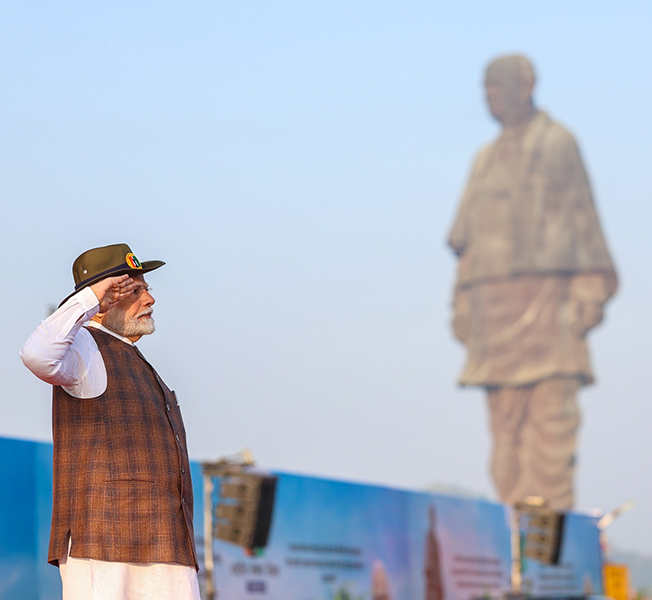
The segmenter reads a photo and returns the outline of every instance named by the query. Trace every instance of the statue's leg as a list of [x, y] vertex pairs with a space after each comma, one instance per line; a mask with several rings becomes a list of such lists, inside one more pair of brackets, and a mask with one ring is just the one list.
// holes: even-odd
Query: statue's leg
[[544, 496], [552, 509], [569, 509], [573, 507], [574, 499], [573, 481], [575, 461], [576, 435], [580, 422], [579, 408], [577, 402], [578, 380], [571, 378], [555, 378], [533, 385], [526, 419], [522, 431], [523, 478], [515, 492], [519, 497], [513, 500], [521, 499], [529, 495]]
[[514, 492], [522, 475], [522, 469], [520, 456], [521, 442], [521, 431], [525, 418], [527, 408], [528, 388], [515, 387], [487, 388], [488, 395], [487, 399], [489, 411], [489, 417], [493, 440], [493, 444], [491, 460], [491, 471], [496, 489], [501, 502], [510, 502]]

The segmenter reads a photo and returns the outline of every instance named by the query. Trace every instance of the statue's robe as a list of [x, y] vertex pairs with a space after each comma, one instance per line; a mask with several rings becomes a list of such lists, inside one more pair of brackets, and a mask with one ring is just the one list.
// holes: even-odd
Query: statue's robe
[[448, 241], [459, 257], [453, 323], [456, 334], [468, 347], [468, 360], [460, 379], [460, 384], [489, 387], [524, 386], [553, 377], [575, 377], [582, 385], [593, 381], [585, 338], [586, 330], [595, 323], [583, 324], [582, 307], [589, 305], [599, 310], [616, 289], [616, 274], [600, 226], [587, 176], [574, 137], [540, 110], [522, 131], [506, 132], [478, 154]]

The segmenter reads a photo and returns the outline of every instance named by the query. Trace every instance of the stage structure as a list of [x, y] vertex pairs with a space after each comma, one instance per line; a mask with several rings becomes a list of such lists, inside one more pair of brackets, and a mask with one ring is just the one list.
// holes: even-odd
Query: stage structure
[[[353, 600], [470, 600], [501, 597], [506, 594], [548, 597], [580, 596], [602, 592], [602, 570], [597, 517], [549, 510], [542, 498], [530, 498], [513, 508], [495, 503], [279, 473], [272, 474], [255, 469], [251, 455], [245, 452], [240, 459], [227, 459], [203, 464], [205, 539], [213, 538], [206, 546], [206, 600], [233, 598]], [[231, 485], [250, 476], [250, 489], [260, 490], [254, 494], [235, 492]], [[273, 494], [262, 494], [266, 481]], [[244, 495], [249, 504], [240, 509]]]
[[[195, 500], [195, 527], [203, 600], [470, 600], [499, 597], [512, 591], [512, 508], [491, 502], [259, 470], [247, 456], [207, 464], [191, 463]], [[0, 437], [0, 479], [3, 485], [0, 497], [0, 600], [60, 600], [60, 582], [57, 570], [46, 563], [51, 507], [52, 445]], [[519, 563], [522, 593], [532, 596], [579, 596], [602, 591], [602, 565], [597, 517], [569, 512], [563, 514], [562, 535], [552, 534], [553, 548], [559, 542], [557, 565], [530, 558], [527, 545]], [[536, 530], [528, 531], [534, 513], [527, 506], [519, 518], [519, 540], [533, 533], [545, 538], [544, 514], [534, 514]]]

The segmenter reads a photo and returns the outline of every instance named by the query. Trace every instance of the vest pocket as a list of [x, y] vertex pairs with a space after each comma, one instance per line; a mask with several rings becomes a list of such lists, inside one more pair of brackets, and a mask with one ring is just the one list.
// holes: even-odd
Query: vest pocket
[[111, 560], [123, 562], [152, 562], [151, 553], [156, 551], [156, 524], [160, 519], [161, 507], [157, 499], [157, 487], [150, 481], [131, 479], [105, 481], [103, 493], [103, 517], [106, 529], [106, 547]]

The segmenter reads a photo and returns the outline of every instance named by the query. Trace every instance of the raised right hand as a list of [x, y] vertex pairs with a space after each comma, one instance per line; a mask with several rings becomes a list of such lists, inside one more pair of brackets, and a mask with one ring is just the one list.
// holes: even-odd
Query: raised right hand
[[99, 313], [103, 314], [112, 308], [119, 302], [130, 294], [136, 286], [136, 283], [127, 273], [119, 276], [106, 278], [90, 286], [100, 302]]

